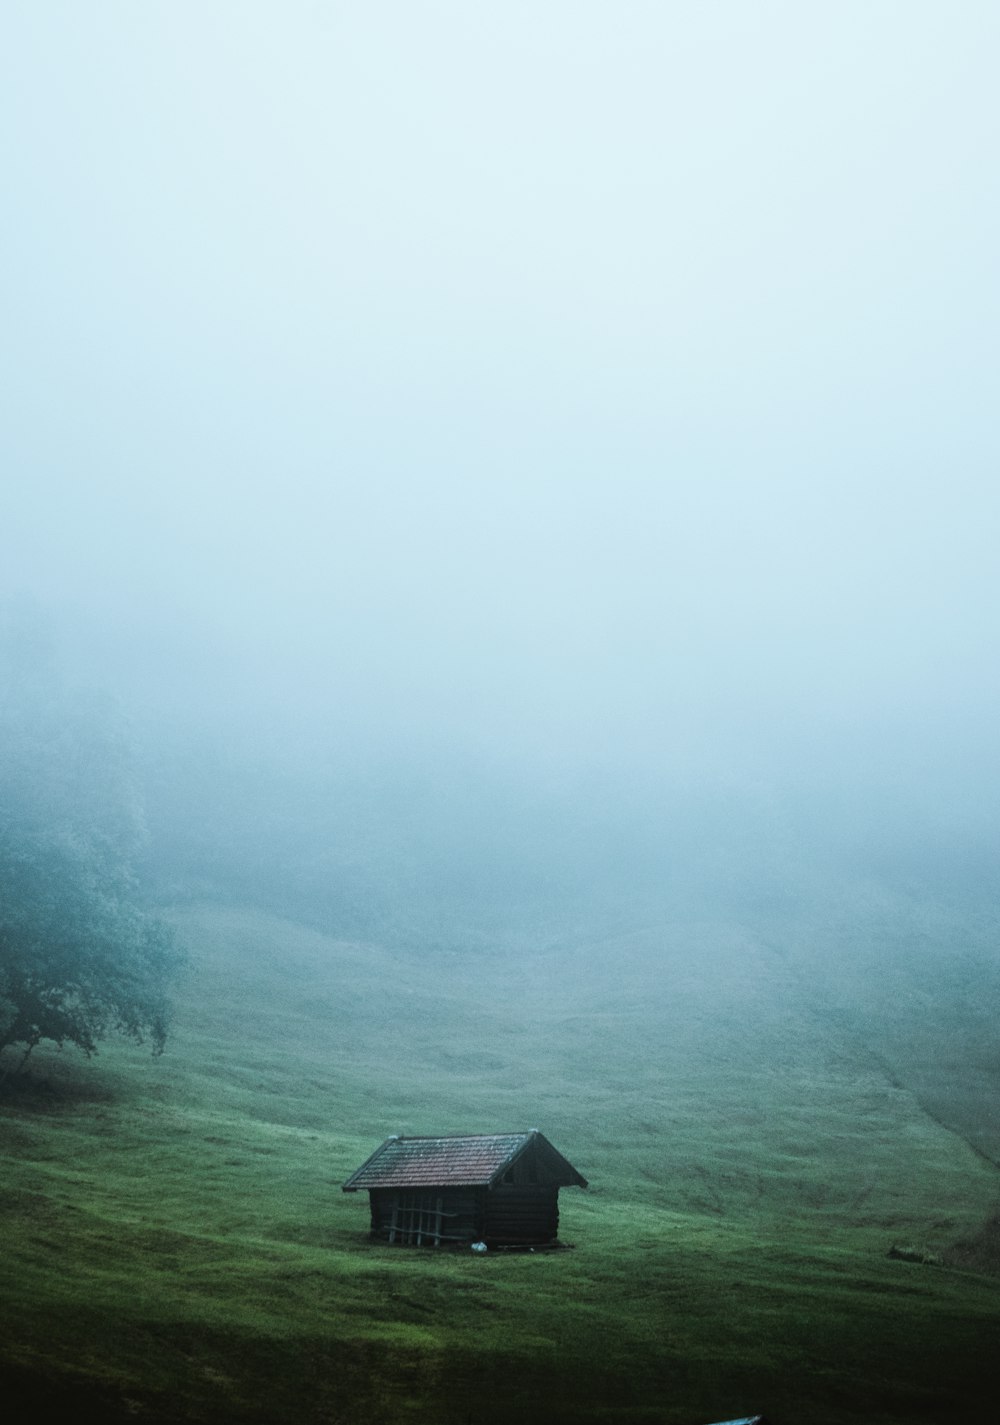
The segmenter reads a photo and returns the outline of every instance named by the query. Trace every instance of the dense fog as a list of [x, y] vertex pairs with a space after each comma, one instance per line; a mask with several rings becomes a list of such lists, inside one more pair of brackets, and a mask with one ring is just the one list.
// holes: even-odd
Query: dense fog
[[498, 1425], [811, 1419], [817, 1425], [987, 1419], [996, 1412], [1000, 1135], [1000, 427], [996, 419], [1000, 5], [969, 0], [3, 0], [0, 4], [0, 405], [0, 1301], [0, 1391], [10, 1419]]
[[1000, 18], [991, 4], [706, 5], [102, 4], [8, 4], [2, 22], [5, 200], [2, 585], [10, 697], [32, 647], [63, 689], [101, 690], [128, 728], [149, 823], [145, 874], [153, 898], [248, 897], [344, 931], [481, 946], [516, 934], [569, 943], [662, 916], [730, 907], [771, 916], [809, 904], [814, 924], [849, 882], [950, 906], [988, 906], [996, 888], [998, 667], [997, 428], [992, 416], [996, 331], [995, 60]]

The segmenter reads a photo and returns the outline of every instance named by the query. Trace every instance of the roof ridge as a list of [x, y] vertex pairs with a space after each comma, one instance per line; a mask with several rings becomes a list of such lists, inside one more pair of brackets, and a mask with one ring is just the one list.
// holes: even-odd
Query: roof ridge
[[412, 1142], [417, 1141], [450, 1141], [476, 1139], [490, 1139], [510, 1137], [527, 1137], [540, 1130], [533, 1129], [510, 1130], [480, 1133], [426, 1134], [408, 1135], [391, 1135], [386, 1141]]

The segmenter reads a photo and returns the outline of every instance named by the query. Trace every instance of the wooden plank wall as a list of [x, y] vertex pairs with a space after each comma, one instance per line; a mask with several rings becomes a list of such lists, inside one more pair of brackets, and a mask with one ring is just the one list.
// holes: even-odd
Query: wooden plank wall
[[539, 1244], [554, 1241], [558, 1234], [559, 1217], [558, 1206], [558, 1188], [526, 1185], [499, 1185], [488, 1193], [486, 1207], [485, 1238], [488, 1244]]
[[546, 1185], [503, 1183], [492, 1189], [474, 1188], [381, 1189], [370, 1191], [372, 1235], [385, 1241], [406, 1245], [446, 1245], [467, 1244], [480, 1239], [494, 1245], [542, 1244], [556, 1240], [559, 1232], [558, 1187]]
[[473, 1188], [430, 1188], [421, 1190], [405, 1189], [401, 1190], [383, 1189], [370, 1191], [372, 1235], [386, 1240], [409, 1245], [447, 1245], [457, 1243], [470, 1243], [482, 1236], [484, 1190]]

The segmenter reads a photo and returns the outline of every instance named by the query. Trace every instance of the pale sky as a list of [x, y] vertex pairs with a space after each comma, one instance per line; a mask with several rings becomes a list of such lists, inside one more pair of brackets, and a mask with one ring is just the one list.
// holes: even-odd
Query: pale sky
[[664, 742], [767, 725], [779, 743], [819, 724], [940, 727], [953, 738], [993, 724], [998, 707], [997, 273], [1000, 8], [992, 3], [533, 0], [529, 3], [251, 3], [6, 0], [0, 20], [4, 320], [0, 593], [39, 595], [109, 667], [132, 663], [149, 686], [180, 679], [255, 696], [336, 706], [372, 726], [443, 725], [493, 742], [599, 754], [613, 743], [656, 758]]

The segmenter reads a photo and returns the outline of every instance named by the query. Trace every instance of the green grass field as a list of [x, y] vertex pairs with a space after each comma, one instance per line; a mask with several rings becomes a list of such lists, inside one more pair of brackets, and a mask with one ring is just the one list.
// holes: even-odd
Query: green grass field
[[[407, 951], [345, 943], [255, 912], [204, 908], [175, 915], [192, 957], [165, 1057], [110, 1043], [95, 1060], [39, 1051], [27, 1082], [6, 1081], [0, 1108], [3, 1153], [2, 1356], [10, 1420], [89, 1404], [110, 1421], [426, 1422], [430, 1425], [508, 1425], [512, 1422], [705, 1422], [765, 1410], [775, 1425], [946, 1421], [995, 1413], [1000, 1280], [973, 1270], [976, 1254], [948, 1256], [997, 1210], [998, 1170], [925, 1110], [909, 1085], [780, 958], [733, 924], [665, 925], [584, 950]], [[340, 1183], [388, 1133], [504, 1131], [538, 1126], [592, 1183], [561, 1194], [563, 1253], [486, 1255], [373, 1245], [367, 1238], [367, 1199], [340, 1193]], [[890, 1259], [893, 1243], [941, 1256], [941, 1266]]]

